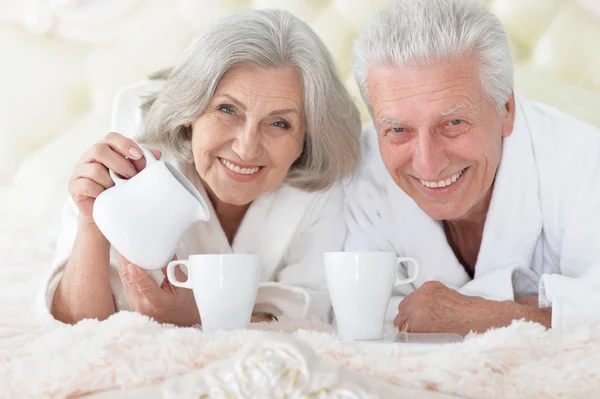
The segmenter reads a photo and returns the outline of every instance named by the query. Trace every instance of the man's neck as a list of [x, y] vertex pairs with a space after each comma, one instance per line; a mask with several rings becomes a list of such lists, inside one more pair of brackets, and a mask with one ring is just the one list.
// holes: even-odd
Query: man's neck
[[471, 277], [474, 277], [476, 263], [480, 249], [482, 240], [483, 232], [491, 199], [492, 188], [491, 187], [487, 195], [480, 201], [471, 208], [467, 214], [457, 219], [443, 221], [444, 231], [448, 242], [457, 258]]
[[493, 184], [484, 197], [479, 202], [472, 206], [470, 210], [464, 215], [458, 218], [450, 220], [445, 220], [444, 222], [452, 225], [460, 229], [464, 229], [469, 230], [477, 226], [483, 227], [485, 223], [490, 206], [493, 188]]

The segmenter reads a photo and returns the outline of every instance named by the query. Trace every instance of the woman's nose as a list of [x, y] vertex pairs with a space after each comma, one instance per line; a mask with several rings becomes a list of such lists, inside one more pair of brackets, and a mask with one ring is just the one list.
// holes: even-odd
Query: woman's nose
[[238, 133], [232, 146], [232, 148], [239, 157], [241, 161], [251, 161], [257, 158], [261, 155], [261, 146], [260, 133], [257, 127], [252, 125], [245, 125]]

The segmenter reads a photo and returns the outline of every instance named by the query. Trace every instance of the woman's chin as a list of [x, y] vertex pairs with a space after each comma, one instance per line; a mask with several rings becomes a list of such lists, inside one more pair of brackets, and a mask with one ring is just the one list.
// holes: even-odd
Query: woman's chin
[[256, 199], [257, 195], [249, 195], [248, 191], [244, 192], [228, 191], [223, 190], [223, 192], [215, 192], [215, 194], [221, 202], [232, 205], [239, 206], [243, 206], [249, 204]]

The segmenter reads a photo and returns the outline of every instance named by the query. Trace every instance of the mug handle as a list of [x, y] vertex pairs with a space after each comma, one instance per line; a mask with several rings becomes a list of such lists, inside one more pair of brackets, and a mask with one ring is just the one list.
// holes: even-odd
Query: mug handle
[[[151, 151], [141, 146], [140, 147], [142, 150], [143, 155], [146, 159], [146, 167], [153, 163], [158, 162], [158, 161], [154, 156]], [[113, 181], [114, 181], [115, 185], [118, 184], [126, 182], [127, 180], [120, 177], [112, 170], [109, 169], [109, 174]]]
[[[190, 279], [189, 264], [189, 260], [175, 260], [177, 261], [172, 261], [168, 263], [167, 270], [167, 275], [169, 282], [173, 285], [178, 287], [192, 289], [193, 287], [192, 283]], [[186, 280], [182, 282], [178, 280], [175, 274], [175, 267], [179, 265], [184, 265], [188, 270], [188, 275]]]
[[[415, 259], [406, 257], [397, 257], [396, 272], [396, 278], [395, 285], [398, 285], [411, 283], [417, 278], [419, 270], [418, 262]], [[398, 273], [398, 268], [402, 262], [408, 262], [413, 264], [414, 271], [413, 275], [405, 279], [401, 278]]]

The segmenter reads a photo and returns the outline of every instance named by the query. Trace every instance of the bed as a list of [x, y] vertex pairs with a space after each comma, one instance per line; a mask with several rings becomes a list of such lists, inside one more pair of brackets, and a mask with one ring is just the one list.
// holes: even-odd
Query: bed
[[[66, 197], [66, 181], [80, 154], [108, 131], [113, 100], [118, 90], [173, 62], [190, 38], [223, 13], [242, 7], [284, 7], [306, 20], [324, 38], [361, 109], [364, 122], [368, 117], [350, 73], [351, 41], [364, 17], [388, 1], [355, 2], [351, 0], [224, 0], [207, 8], [203, 0], [121, 0], [62, 2], [25, 0], [18, 3], [0, 0], [0, 49], [7, 54], [2, 63], [3, 89], [0, 93], [0, 285], [0, 397], [5, 398], [48, 398], [84, 396], [92, 398], [213, 397], [279, 397], [288, 390], [289, 397], [361, 397], [442, 399], [456, 397], [482, 398], [501, 397], [587, 398], [600, 396], [600, 327], [559, 333], [520, 320], [505, 328], [467, 336], [463, 342], [440, 346], [378, 345], [340, 341], [329, 326], [285, 321], [254, 326], [251, 330], [205, 335], [198, 329], [160, 325], [143, 316], [123, 311], [104, 322], [90, 320], [71, 326], [37, 320], [31, 310], [41, 280], [49, 266], [60, 224], [60, 209]], [[507, 26], [517, 67], [516, 86], [523, 95], [557, 106], [600, 127], [600, 5], [596, 0], [491, 0], [487, 2]]]

